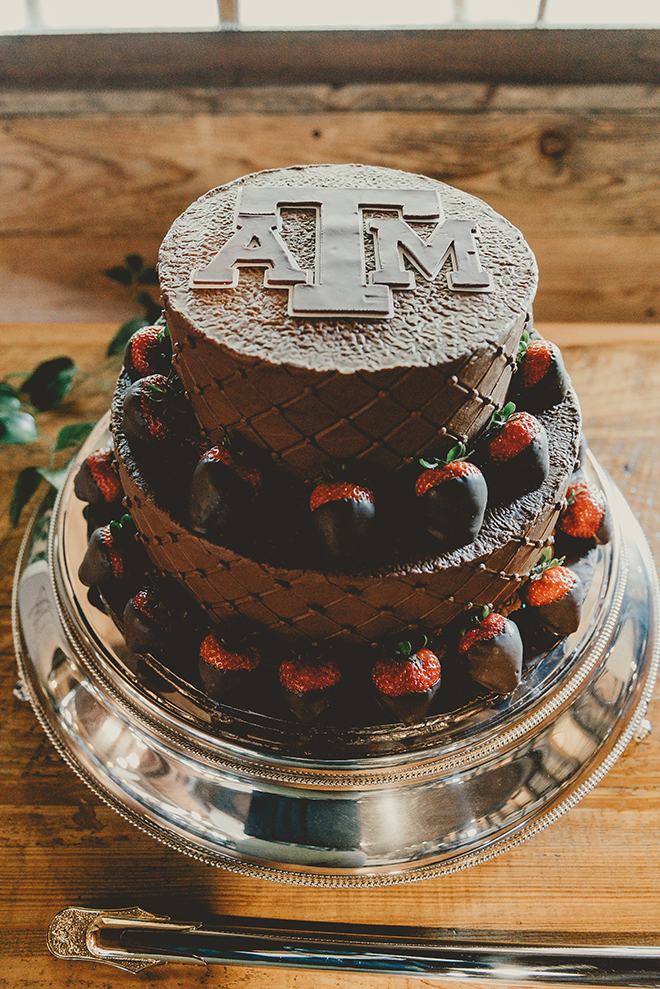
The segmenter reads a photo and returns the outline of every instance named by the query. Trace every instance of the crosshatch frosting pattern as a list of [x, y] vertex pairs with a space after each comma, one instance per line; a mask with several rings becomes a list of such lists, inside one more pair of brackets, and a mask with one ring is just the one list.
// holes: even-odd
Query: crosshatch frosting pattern
[[[371, 166], [327, 165], [292, 168], [248, 176], [204, 195], [175, 221], [160, 250], [159, 276], [172, 349], [173, 393], [188, 401], [196, 418], [155, 463], [124, 411], [131, 388], [129, 368], [121, 375], [113, 404], [112, 427], [125, 502], [156, 578], [178, 583], [220, 629], [236, 617], [269, 634], [273, 648], [339, 642], [361, 657], [411, 628], [449, 640], [461, 619], [494, 607], [505, 615], [519, 606], [518, 591], [548, 549], [578, 457], [581, 412], [570, 384], [537, 411], [547, 438], [543, 479], [525, 487], [524, 460], [511, 460], [523, 477], [502, 500], [496, 476], [470, 540], [438, 537], [421, 514], [414, 482], [420, 468], [462, 442], [479, 463], [484, 454], [484, 430], [520, 387], [511, 386], [525, 329], [533, 333], [531, 309], [537, 283], [536, 262], [520, 232], [481, 201], [428, 178]], [[353, 483], [365, 484], [376, 507], [372, 531], [362, 547], [327, 551], [309, 496], [323, 476], [336, 476], [339, 464]], [[260, 474], [259, 493], [216, 528], [197, 510], [206, 493], [194, 486], [206, 469], [209, 446], [225, 443]], [[229, 478], [219, 471], [209, 493], [222, 504]]]
[[481, 532], [475, 541], [440, 557], [433, 555], [414, 561], [392, 558], [387, 565], [373, 563], [353, 573], [286, 566], [274, 560], [253, 558], [200, 537], [169, 513], [136, 466], [120, 427], [121, 389], [113, 406], [113, 426], [126, 505], [136, 523], [143, 546], [158, 571], [177, 580], [214, 621], [222, 623], [236, 614], [259, 624], [282, 639], [337, 639], [364, 646], [419, 623], [437, 633], [467, 610], [491, 605], [506, 612], [517, 591], [554, 537], [553, 532], [578, 449], [580, 420], [576, 396], [571, 392], [568, 402], [542, 417], [551, 441], [551, 468], [545, 484], [508, 506], [489, 509]]
[[[173, 365], [186, 389], [203, 433], [211, 444], [234, 431], [269, 452], [275, 462], [305, 479], [313, 479], [326, 463], [357, 459], [394, 471], [424, 454], [434, 444], [470, 443], [505, 401], [520, 337], [528, 320], [537, 280], [535, 259], [519, 231], [483, 203], [431, 179], [368, 166], [309, 166], [256, 174], [206, 194], [175, 221], [161, 249], [159, 273], [174, 352]], [[241, 268], [235, 289], [190, 289], [190, 273], [207, 264], [233, 234], [238, 195], [244, 185], [438, 190], [444, 218], [477, 221], [481, 232], [478, 244], [480, 261], [493, 277], [493, 292], [459, 292], [449, 289], [446, 279], [451, 259], [434, 282], [417, 274], [415, 291], [392, 289], [394, 313], [391, 319], [291, 317], [287, 310], [288, 290], [264, 288], [264, 268]], [[313, 209], [283, 210], [283, 228], [287, 243], [301, 267], [314, 266]], [[374, 265], [373, 244], [365, 233], [366, 261], [367, 268]], [[428, 222], [419, 228], [428, 234]]]

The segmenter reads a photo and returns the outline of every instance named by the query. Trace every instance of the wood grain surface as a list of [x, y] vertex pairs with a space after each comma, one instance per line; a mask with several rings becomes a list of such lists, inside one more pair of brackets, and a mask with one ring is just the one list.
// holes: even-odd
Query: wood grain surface
[[[222, 985], [228, 989], [267, 985], [273, 989], [414, 989], [419, 980], [393, 976], [303, 972], [247, 967], [192, 969], [177, 964], [150, 970], [138, 977], [103, 967], [56, 961], [46, 952], [45, 931], [54, 914], [66, 906], [134, 906], [185, 918], [210, 919], [221, 914], [369, 923], [417, 924], [455, 929], [531, 931], [597, 931], [619, 936], [644, 933], [660, 935], [660, 732], [632, 744], [602, 782], [563, 818], [516, 849], [492, 861], [448, 877], [390, 888], [353, 890], [300, 888], [236, 875], [181, 856], [141, 833], [104, 805], [57, 756], [28, 706], [11, 695], [16, 677], [10, 625], [12, 570], [21, 534], [8, 528], [7, 507], [16, 470], [48, 456], [46, 440], [35, 447], [2, 447], [0, 465], [0, 874], [3, 883], [0, 904], [0, 987], [89, 987], [95, 989], [142, 984], [193, 987]], [[648, 536], [656, 561], [660, 559], [660, 522], [657, 492], [660, 476], [660, 327], [564, 324], [540, 328], [560, 344], [582, 402], [586, 433], [594, 453], [620, 486]], [[98, 417], [105, 408], [115, 368], [104, 365], [103, 354], [115, 324], [52, 324], [7, 324], [1, 327], [0, 377], [62, 353], [74, 355], [83, 369], [102, 371], [81, 384], [59, 412], [46, 415], [45, 435], [52, 435], [65, 422]], [[649, 714], [658, 726], [660, 699], [657, 690]]]
[[[657, 86], [660, 31], [650, 25], [644, 28], [587, 26], [566, 28], [459, 25], [431, 28], [247, 30], [102, 32], [10, 34], [0, 37], [0, 88], [34, 89], [156, 86], [168, 91], [179, 86], [228, 85], [285, 85], [314, 82], [340, 86], [356, 82], [428, 81], [441, 82], [475, 80], [562, 83], [641, 83]], [[229, 7], [230, 20], [235, 0], [220, 0], [221, 17]]]
[[655, 323], [660, 317], [660, 127], [658, 88], [637, 86], [510, 86], [485, 83], [405, 84], [178, 89], [173, 91], [0, 93], [0, 320], [106, 319], [130, 301], [102, 274], [131, 250], [154, 262], [160, 242], [173, 219], [204, 191], [251, 171], [307, 163], [360, 161], [418, 172], [443, 180], [482, 198], [521, 229], [537, 255], [542, 275], [536, 306], [536, 318], [548, 321]]

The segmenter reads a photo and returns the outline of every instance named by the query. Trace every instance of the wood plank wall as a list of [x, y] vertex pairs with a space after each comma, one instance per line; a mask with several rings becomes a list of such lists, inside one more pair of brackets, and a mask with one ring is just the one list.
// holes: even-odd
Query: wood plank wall
[[102, 273], [129, 252], [140, 252], [151, 262], [172, 219], [203, 191], [250, 171], [297, 163], [361, 161], [426, 173], [481, 197], [519, 226], [537, 254], [542, 275], [535, 314], [542, 321], [652, 323], [660, 321], [660, 86], [639, 84], [550, 86], [407, 82], [335, 86], [321, 85], [73, 91], [5, 91], [0, 96], [0, 320], [119, 319], [136, 308]]

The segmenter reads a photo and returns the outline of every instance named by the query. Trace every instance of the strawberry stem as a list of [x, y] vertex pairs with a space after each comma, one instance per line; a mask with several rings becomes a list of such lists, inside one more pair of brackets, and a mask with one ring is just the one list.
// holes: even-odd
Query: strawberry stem
[[540, 560], [531, 571], [529, 577], [529, 581], [538, 580], [547, 571], [555, 567], [563, 565], [565, 561], [565, 556], [558, 558], [554, 558], [551, 547], [546, 547], [543, 552]]
[[425, 458], [420, 458], [419, 462], [422, 467], [426, 469], [436, 469], [454, 462], [464, 461], [469, 459], [473, 455], [474, 451], [468, 451], [464, 443], [460, 442], [449, 450], [444, 458], [437, 457]]
[[423, 633], [421, 633], [418, 644], [415, 647], [410, 640], [405, 640], [399, 641], [393, 651], [393, 655], [405, 661], [410, 659], [415, 660], [418, 652], [422, 649], [426, 648], [429, 643], [428, 637]]
[[324, 464], [321, 469], [321, 475], [316, 482], [317, 484], [331, 482], [338, 480], [348, 472], [348, 468], [346, 462], [335, 464]]
[[516, 405], [512, 402], [508, 402], [501, 410], [494, 412], [490, 423], [489, 430], [499, 429], [502, 428], [509, 419], [516, 412]]
[[519, 343], [515, 360], [517, 364], [521, 362], [528, 350], [530, 338], [527, 330], [524, 330]]
[[155, 403], [161, 403], [166, 401], [167, 395], [167, 390], [155, 384], [149, 383], [147, 387], [151, 400]]

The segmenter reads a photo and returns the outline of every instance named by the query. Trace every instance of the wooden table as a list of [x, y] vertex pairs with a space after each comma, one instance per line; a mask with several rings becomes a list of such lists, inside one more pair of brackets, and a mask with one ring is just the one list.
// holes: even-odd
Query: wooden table
[[[204, 920], [220, 914], [368, 923], [416, 924], [451, 928], [526, 931], [660, 932], [660, 730], [630, 746], [602, 783], [561, 820], [508, 854], [453, 876], [395, 887], [353, 890], [302, 888], [248, 878], [203, 865], [167, 849], [120, 818], [85, 787], [55, 753], [28, 706], [11, 695], [16, 679], [10, 624], [11, 575], [21, 535], [7, 523], [7, 508], [17, 470], [30, 463], [47, 464], [45, 442], [32, 447], [0, 447], [1, 554], [0, 874], [3, 883], [0, 904], [0, 986], [109, 987], [142, 983], [190, 987], [222, 984], [226, 989], [267, 984], [272, 989], [314, 986], [318, 989], [402, 989], [419, 985], [418, 980], [392, 976], [301, 972], [238, 967], [199, 969], [170, 964], [136, 977], [106, 967], [58, 961], [47, 954], [45, 931], [52, 916], [67, 905], [117, 907], [139, 905], [153, 912]], [[583, 405], [585, 430], [595, 455], [620, 486], [646, 532], [656, 561], [660, 560], [660, 504], [656, 492], [660, 479], [660, 326], [556, 325], [540, 328], [560, 344]], [[70, 353], [85, 370], [102, 366], [105, 347], [115, 328], [111, 325], [10, 325], [1, 327], [0, 375], [33, 367], [40, 360]], [[59, 413], [44, 414], [45, 432], [51, 435], [65, 422], [97, 418], [104, 410], [115, 367], [108, 367], [81, 385]], [[657, 690], [649, 717], [660, 725]]]

